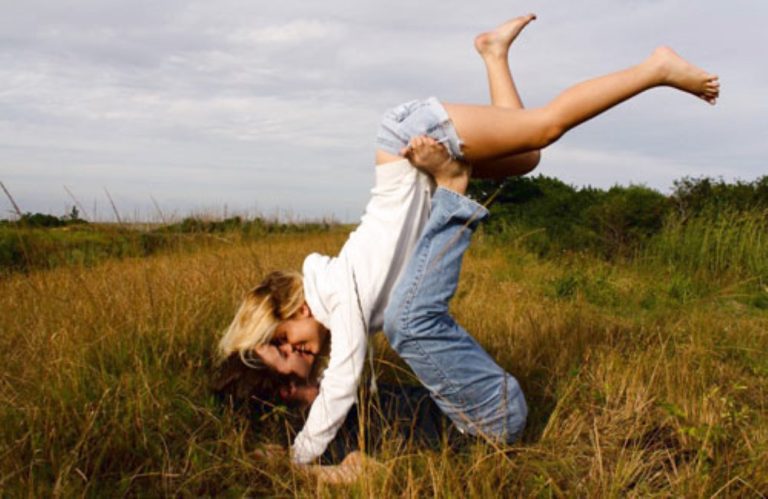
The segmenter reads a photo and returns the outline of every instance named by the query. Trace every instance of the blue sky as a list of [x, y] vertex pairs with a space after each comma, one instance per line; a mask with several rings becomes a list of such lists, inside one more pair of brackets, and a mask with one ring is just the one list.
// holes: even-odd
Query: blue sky
[[[487, 103], [486, 75], [472, 47], [473, 35], [515, 15], [531, 11], [539, 16], [511, 49], [511, 67], [527, 107], [541, 106], [570, 84], [641, 61], [658, 44], [672, 45], [680, 54], [721, 77], [722, 95], [717, 107], [668, 89], [653, 90], [571, 132], [545, 152], [538, 172], [579, 185], [607, 186], [637, 182], [668, 192], [675, 178], [704, 175], [749, 180], [767, 174], [768, 66], [765, 62], [767, 3], [757, 2], [603, 0], [519, 2], [388, 1], [264, 2], [225, 0], [216, 2], [164, 1], [4, 1], [0, 25], [0, 178], [24, 210], [63, 214], [72, 204], [65, 185], [85, 208], [88, 218], [111, 218], [105, 187], [126, 219], [158, 219], [152, 197], [167, 216], [234, 213], [301, 218], [331, 216], [347, 222], [359, 218], [373, 180], [373, 139], [380, 114], [398, 102], [433, 95], [450, 102]], [[4, 216], [10, 216], [10, 202], [0, 200]]]

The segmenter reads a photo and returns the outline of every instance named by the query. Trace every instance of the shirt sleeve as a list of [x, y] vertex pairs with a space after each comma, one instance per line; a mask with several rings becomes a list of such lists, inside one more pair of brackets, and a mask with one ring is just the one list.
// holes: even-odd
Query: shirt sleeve
[[354, 282], [350, 270], [345, 278], [348, 289], [353, 291], [351, 299], [344, 300], [331, 312], [331, 341], [330, 360], [323, 377], [318, 395], [310, 409], [305, 425], [294, 441], [292, 448], [292, 461], [302, 464], [311, 462], [322, 454], [343, 423], [352, 405], [356, 400], [358, 386], [364, 364], [367, 344], [367, 332], [354, 295]]

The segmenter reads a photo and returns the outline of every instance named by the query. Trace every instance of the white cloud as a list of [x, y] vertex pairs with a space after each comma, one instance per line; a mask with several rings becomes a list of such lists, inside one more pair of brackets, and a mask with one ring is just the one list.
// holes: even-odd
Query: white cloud
[[[95, 200], [105, 185], [128, 206], [148, 206], [147, 192], [179, 209], [224, 202], [231, 206], [253, 207], [255, 198], [265, 212], [281, 206], [299, 214], [332, 213], [354, 220], [365, 202], [371, 178], [372, 141], [380, 112], [397, 102], [433, 94], [450, 101], [486, 102], [485, 72], [472, 47], [472, 36], [512, 13], [508, 2], [497, 0], [483, 3], [393, 2], [253, 2], [249, 0], [137, 2], [81, 0], [66, 3], [14, 0], [5, 2], [0, 29], [0, 177], [29, 211], [68, 203], [62, 183]], [[663, 189], [681, 175], [709, 174], [753, 178], [764, 173], [768, 146], [758, 135], [768, 127], [768, 103], [762, 94], [768, 81], [768, 67], [760, 64], [768, 37], [758, 22], [768, 7], [743, 0], [736, 0], [726, 9], [713, 0], [660, 0], [648, 2], [589, 0], [567, 3], [545, 0], [535, 5], [539, 18], [516, 43], [510, 61], [526, 103], [541, 106], [569, 84], [639, 61], [658, 43], [668, 43], [721, 74], [724, 86], [720, 104], [715, 110], [670, 91], [652, 91], [569, 134], [546, 154], [541, 173], [561, 176], [570, 182], [598, 185], [637, 181]]]
[[317, 40], [340, 39], [344, 37], [346, 31], [343, 25], [339, 23], [312, 19], [298, 19], [284, 24], [268, 26], [259, 28], [239, 29], [228, 36], [228, 40], [238, 43], [249, 44], [287, 44], [294, 45], [298, 44], [311, 43]]

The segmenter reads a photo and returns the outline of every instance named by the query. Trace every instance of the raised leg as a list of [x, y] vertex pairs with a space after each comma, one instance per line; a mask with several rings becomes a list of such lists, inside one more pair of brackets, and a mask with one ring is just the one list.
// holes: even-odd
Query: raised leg
[[533, 13], [510, 20], [500, 25], [493, 30], [482, 33], [475, 38], [474, 44], [477, 51], [483, 60], [486, 71], [490, 94], [491, 104], [495, 106], [516, 109], [524, 108], [509, 67], [509, 50], [512, 44], [525, 27], [537, 17]]
[[[509, 49], [511, 45], [526, 26], [537, 18], [533, 13], [523, 16], [517, 17], [502, 24], [493, 30], [478, 35], [475, 39], [475, 48], [483, 60], [487, 75], [492, 106], [514, 109], [524, 109], [523, 103], [517, 90], [509, 65]], [[473, 164], [473, 176], [483, 178], [500, 178], [525, 174], [534, 169], [540, 161], [540, 154], [538, 150], [488, 160], [478, 161]]]
[[657, 86], [669, 86], [692, 94], [714, 104], [719, 94], [719, 83], [717, 77], [687, 62], [667, 47], [661, 47], [642, 63], [624, 70], [578, 84], [568, 89], [544, 107], [531, 110], [454, 104], [443, 104], [464, 143], [464, 156], [471, 162], [485, 161], [515, 154], [542, 149], [560, 138], [565, 132], [622, 102], [644, 91]]
[[[498, 26], [493, 30], [479, 34], [475, 39], [474, 45], [484, 64], [486, 70], [492, 106], [514, 109], [523, 109], [523, 104], [510, 71], [508, 59], [510, 47], [525, 27], [536, 18], [534, 14], [514, 18]], [[537, 166], [540, 156], [538, 150], [494, 159], [477, 161], [472, 165], [474, 177], [499, 178], [508, 176], [525, 174]], [[399, 160], [400, 156], [378, 149], [376, 158], [378, 164]]]

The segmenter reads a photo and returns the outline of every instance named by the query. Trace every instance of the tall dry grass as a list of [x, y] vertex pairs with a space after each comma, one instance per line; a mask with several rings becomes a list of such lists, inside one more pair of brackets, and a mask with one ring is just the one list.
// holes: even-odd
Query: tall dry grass
[[688, 219], [677, 216], [667, 218], [664, 228], [648, 248], [649, 255], [662, 262], [673, 266], [678, 270], [710, 278], [723, 274], [734, 274], [746, 276], [759, 276], [768, 281], [768, 211], [764, 210], [740, 211], [727, 209], [721, 210], [710, 209]]
[[[112, 261], [90, 268], [73, 266], [5, 278], [0, 283], [0, 422], [0, 489], [8, 496], [169, 496], [228, 495], [497, 496], [756, 496], [768, 494], [768, 317], [764, 310], [739, 300], [740, 279], [726, 284], [732, 292], [696, 291], [682, 297], [673, 284], [682, 278], [665, 268], [611, 264], [582, 255], [542, 260], [514, 245], [502, 247], [479, 234], [467, 259], [453, 310], [458, 319], [523, 386], [532, 412], [523, 441], [507, 448], [480, 443], [463, 452], [425, 451], [400, 454], [396, 445], [382, 450], [373, 466], [352, 486], [326, 486], [292, 468], [286, 459], [262, 459], [255, 451], [265, 438], [246, 421], [215, 403], [208, 389], [215, 338], [230, 319], [241, 294], [271, 268], [298, 268], [307, 251], [335, 252], [343, 242], [344, 234], [273, 236], [263, 240], [140, 259]], [[380, 358], [394, 359], [381, 337], [375, 340]]]

